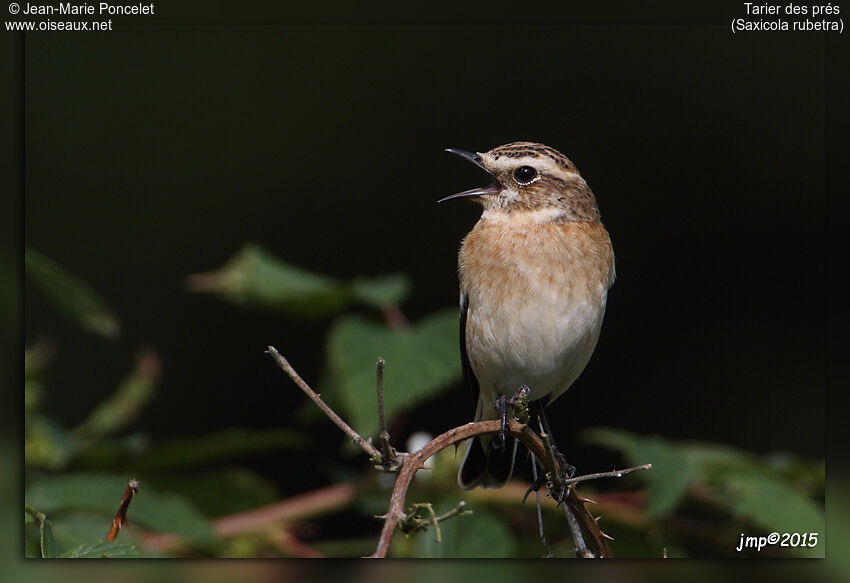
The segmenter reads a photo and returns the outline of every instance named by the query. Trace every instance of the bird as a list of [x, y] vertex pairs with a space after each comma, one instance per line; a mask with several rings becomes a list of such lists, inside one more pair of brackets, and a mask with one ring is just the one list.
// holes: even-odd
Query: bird
[[488, 186], [463, 191], [437, 201], [468, 199], [483, 206], [481, 216], [461, 243], [458, 259], [461, 364], [464, 378], [476, 401], [474, 421], [503, 418], [501, 436], [469, 438], [458, 474], [458, 485], [464, 490], [503, 487], [513, 474], [518, 442], [504, 431], [505, 399], [526, 386], [546, 433], [550, 433], [542, 408], [564, 393], [581, 374], [595, 349], [600, 333], [609, 291], [616, 278], [614, 251], [609, 234], [603, 224], [594, 194], [571, 160], [554, 148], [539, 143], [522, 141], [505, 144], [482, 153], [450, 148], [446, 150], [483, 169], [492, 180]]

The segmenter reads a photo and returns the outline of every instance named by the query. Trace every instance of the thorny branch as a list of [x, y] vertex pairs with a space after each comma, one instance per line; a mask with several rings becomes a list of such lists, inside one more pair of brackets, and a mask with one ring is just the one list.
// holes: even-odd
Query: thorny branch
[[[424, 468], [425, 462], [435, 454], [452, 445], [473, 437], [497, 433], [501, 428], [501, 420], [489, 420], [470, 423], [451, 429], [432, 440], [416, 452], [397, 454], [402, 463], [396, 465], [398, 472], [391, 496], [388, 512], [380, 517], [384, 522], [376, 549], [370, 558], [386, 558], [393, 535], [400, 521], [412, 518], [403, 512], [408, 489], [417, 471]], [[599, 528], [597, 521], [585, 507], [585, 502], [593, 501], [577, 496], [574, 484], [587, 480], [605, 478], [618, 478], [631, 472], [652, 468], [651, 463], [640, 466], [570, 478], [550, 485], [550, 493], [559, 497], [563, 491], [564, 510], [576, 543], [578, 556], [590, 558], [596, 557], [608, 558], [613, 556], [605, 539], [614, 540]], [[268, 346], [268, 352], [276, 362], [319, 408], [347, 435], [371, 457], [386, 468], [390, 466], [388, 457], [377, 450], [339, 417], [308, 385], [274, 347]], [[552, 476], [559, 476], [559, 468], [549, 446], [525, 424], [515, 419], [509, 419], [508, 430], [518, 440], [537, 458], [545, 461], [546, 468]], [[378, 402], [382, 442], [384, 434], [382, 380], [383, 358], [378, 363]], [[463, 514], [459, 506], [444, 515], [425, 520], [434, 524], [456, 514]], [[581, 534], [582, 527], [588, 533], [595, 551], [591, 551], [584, 543]], [[389, 446], [387, 433], [385, 445]]]

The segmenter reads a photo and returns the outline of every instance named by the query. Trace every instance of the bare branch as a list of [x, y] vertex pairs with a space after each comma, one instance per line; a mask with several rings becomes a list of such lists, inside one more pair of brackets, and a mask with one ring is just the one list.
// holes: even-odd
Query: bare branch
[[383, 373], [386, 362], [383, 358], [379, 358], [376, 363], [376, 382], [379, 430], [379, 442], [381, 449], [381, 466], [388, 471], [397, 471], [399, 465], [397, 453], [392, 447], [389, 442], [389, 434], [387, 430], [384, 412], [383, 383]]
[[275, 347], [269, 346], [267, 351], [273, 358], [278, 365], [313, 402], [347, 435], [372, 458], [381, 460], [381, 453], [355, 431], [332, 410], [321, 398], [298, 374], [286, 359], [279, 353]]
[[[534, 490], [536, 501], [537, 517], [538, 521], [539, 533], [545, 553], [546, 558], [554, 556], [550, 548], [545, 535], [543, 524], [542, 506], [541, 505], [539, 488]], [[538, 470], [536, 456], [532, 453], [530, 453], [534, 482], [537, 483], [538, 477]]]
[[281, 527], [276, 529], [272, 529], [269, 535], [270, 539], [282, 550], [289, 555], [298, 558], [324, 558], [324, 555], [295, 536], [290, 530], [285, 527]]
[[400, 331], [410, 327], [410, 323], [405, 314], [403, 313], [398, 304], [393, 303], [382, 308], [382, 313], [387, 324], [395, 331]]
[[[329, 513], [347, 506], [355, 500], [357, 489], [355, 485], [348, 483], [340, 483], [294, 496], [265, 506], [221, 517], [212, 521], [212, 530], [217, 537], [228, 538], [251, 532], [264, 531], [282, 523], [291, 523]], [[179, 545], [178, 537], [171, 533], [146, 534], [142, 539], [146, 547], [163, 552], [175, 548]]]
[[[625, 475], [636, 471], [652, 469], [652, 464], [645, 464], [638, 466], [605, 472], [584, 475], [566, 479], [565, 482], [568, 485], [590, 480], [605, 478], [619, 478]], [[593, 503], [593, 501], [586, 499], [582, 499], [583, 502], [589, 502]]]
[[572, 536], [576, 546], [575, 551], [577, 556], [583, 558], [596, 558], [596, 556], [587, 546], [584, 540], [581, 528], [578, 521], [569, 505], [564, 504], [562, 507], [567, 519]]

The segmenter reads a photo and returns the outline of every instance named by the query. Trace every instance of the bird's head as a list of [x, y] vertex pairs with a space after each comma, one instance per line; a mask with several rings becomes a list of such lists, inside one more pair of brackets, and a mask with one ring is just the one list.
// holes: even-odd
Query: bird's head
[[539, 211], [556, 213], [570, 220], [583, 221], [599, 220], [599, 213], [593, 193], [570, 160], [558, 151], [542, 144], [530, 142], [514, 142], [493, 149], [484, 153], [474, 153], [452, 148], [445, 150], [467, 160], [484, 170], [491, 176], [491, 182], [488, 186], [467, 190], [444, 198], [437, 202], [465, 198], [477, 201], [490, 213], [510, 213], [516, 211]]

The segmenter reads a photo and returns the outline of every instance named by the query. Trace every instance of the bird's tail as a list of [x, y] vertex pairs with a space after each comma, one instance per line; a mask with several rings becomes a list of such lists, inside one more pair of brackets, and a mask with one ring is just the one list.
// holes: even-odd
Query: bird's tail
[[[511, 477], [513, 473], [518, 442], [514, 437], [508, 434], [503, 447], [496, 450], [490, 446], [491, 436], [476, 437], [467, 440], [467, 448], [458, 473], [458, 483], [463, 490], [469, 491], [476, 487], [497, 489], [503, 487]], [[475, 417], [476, 422], [482, 419], [481, 407], [479, 402]]]

